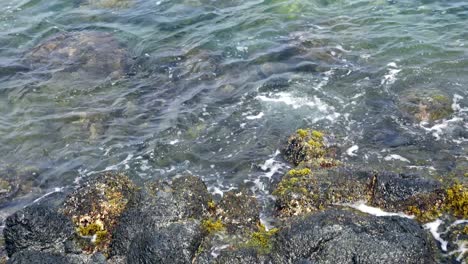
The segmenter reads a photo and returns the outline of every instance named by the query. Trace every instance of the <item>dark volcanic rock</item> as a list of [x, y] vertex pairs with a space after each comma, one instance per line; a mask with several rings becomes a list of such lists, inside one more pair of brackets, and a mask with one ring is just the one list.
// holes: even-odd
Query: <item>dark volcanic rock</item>
[[200, 222], [194, 220], [185, 222], [173, 223], [166, 227], [155, 231], [146, 231], [135, 236], [130, 245], [127, 260], [127, 264], [148, 264], [152, 263], [157, 264], [164, 264], [191, 263], [203, 237]]
[[428, 209], [443, 201], [445, 193], [440, 182], [431, 179], [427, 179], [414, 175], [397, 174], [386, 172], [382, 172], [377, 175], [375, 186], [374, 185], [372, 204], [376, 206], [386, 208], [387, 210], [398, 211], [403, 211], [408, 210], [408, 207], [415, 206], [421, 210]]
[[211, 196], [208, 192], [204, 183], [198, 177], [190, 176], [177, 178], [170, 184], [166, 182], [158, 182], [150, 184], [140, 191], [135, 198], [131, 200], [126, 211], [122, 216], [116, 229], [113, 235], [112, 250], [111, 255], [126, 255], [129, 246], [131, 242], [138, 233], [150, 230], [157, 230], [166, 226], [174, 222], [186, 219], [196, 219], [201, 220], [206, 216], [208, 208], [208, 204], [211, 200]]
[[204, 253], [200, 255], [200, 256], [195, 263], [198, 264], [210, 264], [214, 263], [219, 264], [249, 264], [268, 263], [269, 256], [263, 255], [259, 255], [255, 249], [249, 248], [245, 248], [237, 249], [233, 250], [228, 248], [221, 251], [218, 255], [214, 256], [209, 252]]
[[76, 255], [72, 254], [68, 255], [63, 255], [46, 252], [25, 250], [18, 253], [13, 256], [7, 263], [12, 264], [107, 264], [105, 256], [100, 254], [90, 255], [83, 255], [85, 254]]
[[19, 211], [7, 218], [4, 233], [7, 253], [10, 257], [15, 253], [24, 249], [35, 250], [46, 250], [60, 252], [64, 252], [64, 242], [73, 236], [75, 231], [71, 220], [50, 207], [35, 205], [37, 206], [31, 206]]
[[425, 231], [413, 220], [397, 217], [378, 217], [349, 210], [328, 210], [315, 214], [291, 220], [286, 224], [290, 225], [278, 233], [272, 255], [273, 263], [367, 263], [371, 264], [380, 263], [435, 263], [432, 243]]

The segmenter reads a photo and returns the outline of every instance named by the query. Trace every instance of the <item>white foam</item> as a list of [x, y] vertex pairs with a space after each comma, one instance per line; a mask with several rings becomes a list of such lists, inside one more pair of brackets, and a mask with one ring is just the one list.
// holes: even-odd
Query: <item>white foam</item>
[[260, 114], [248, 116], [247, 115], [246, 119], [251, 120], [257, 119], [261, 119], [264, 115], [264, 113], [262, 112], [258, 113]]
[[347, 149], [346, 151], [347, 155], [352, 156], [357, 156], [357, 154], [355, 153], [359, 148], [359, 146], [357, 145], [353, 145], [353, 146]]
[[381, 79], [381, 84], [383, 85], [385, 84], [390, 85], [394, 83], [397, 80], [396, 75], [402, 70], [397, 68], [397, 64], [394, 62], [392, 62], [386, 65], [389, 67], [388, 71], [386, 75], [385, 74], [382, 80]]
[[316, 96], [312, 98], [302, 97], [297, 97], [290, 93], [286, 92], [281, 92], [274, 94], [271, 93], [267, 94], [263, 94], [256, 96], [256, 99], [264, 102], [273, 103], [277, 103], [284, 104], [293, 108], [294, 109], [298, 109], [303, 107], [307, 107], [315, 109], [324, 114], [320, 119], [327, 119], [333, 121], [337, 119], [341, 114], [337, 113], [334, 107], [329, 105]]
[[410, 216], [403, 213], [395, 213], [383, 211], [383, 210], [377, 207], [374, 207], [366, 205], [363, 201], [352, 204], [343, 204], [343, 205], [348, 207], [353, 208], [362, 212], [381, 217], [388, 216], [399, 216], [399, 217], [412, 219], [413, 217], [414, 216]]
[[438, 232], [439, 225], [440, 226], [443, 222], [443, 221], [439, 219], [438, 219], [434, 221], [423, 225], [424, 228], [430, 231], [434, 238], [436, 240], [441, 244], [441, 248], [443, 251], [447, 251], [447, 248], [448, 242], [441, 238], [441, 233]]
[[270, 179], [276, 173], [283, 167], [283, 164], [280, 162], [276, 161], [276, 157], [280, 154], [280, 150], [276, 150], [274, 154], [260, 166], [261, 169], [266, 172], [264, 176]]
[[131, 167], [128, 165], [129, 161], [131, 161], [134, 156], [133, 154], [128, 154], [126, 158], [122, 161], [119, 163], [115, 165], [112, 165], [107, 167], [102, 171], [118, 170], [120, 166], [124, 165], [125, 169], [129, 169]]
[[174, 139], [176, 140], [172, 140], [168, 143], [171, 145], [174, 145], [180, 142], [180, 140], [178, 139]]
[[64, 187], [58, 187], [54, 188], [54, 190], [47, 193], [36, 199], [32, 202], [33, 204], [38, 202], [50, 195], [58, 192], [63, 192]]
[[425, 127], [423, 123], [420, 124], [421, 127], [427, 131], [432, 133], [436, 140], [440, 140], [446, 129], [447, 130], [448, 129], [451, 123], [464, 122], [462, 118], [458, 117], [452, 117], [454, 118], [448, 120], [444, 120], [440, 123], [428, 128], [429, 127]]
[[453, 96], [452, 110], [455, 112], [463, 111], [464, 109], [463, 110], [458, 102], [459, 101], [464, 98], [463, 97], [463, 96], [456, 94], [454, 95]]
[[[466, 241], [462, 241], [460, 240], [456, 242], [458, 249], [450, 252], [449, 255], [452, 255], [458, 253], [457, 259], [456, 260], [460, 262], [461, 262], [464, 256], [468, 251], [468, 242]], [[465, 263], [467, 262], [462, 262]]]
[[211, 255], [215, 258], [217, 258], [219, 255], [221, 250], [222, 250], [229, 247], [230, 246], [229, 244], [225, 244], [225, 245], [218, 246], [213, 248], [212, 252], [211, 250]]
[[390, 154], [392, 155], [388, 155], [385, 157], [384, 158], [385, 161], [398, 160], [405, 162], [410, 163], [410, 159], [409, 161], [408, 159], [396, 154]]

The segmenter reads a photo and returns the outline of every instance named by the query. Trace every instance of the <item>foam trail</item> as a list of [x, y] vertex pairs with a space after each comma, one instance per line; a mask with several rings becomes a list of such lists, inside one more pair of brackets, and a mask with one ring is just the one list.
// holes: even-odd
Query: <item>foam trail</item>
[[413, 217], [414, 216], [410, 216], [403, 213], [395, 213], [383, 211], [383, 210], [379, 208], [366, 205], [364, 202], [356, 202], [358, 203], [350, 204], [340, 204], [348, 207], [353, 208], [362, 212], [381, 217], [388, 216], [399, 216], [399, 217], [412, 219]]
[[447, 251], [447, 248], [448, 242], [442, 239], [440, 235], [442, 234], [438, 232], [439, 225], [440, 227], [443, 222], [443, 221], [439, 219], [435, 220], [435, 221], [425, 224], [423, 227], [428, 230], [429, 230], [432, 235], [433, 235], [434, 239], [438, 241], [441, 245], [441, 247], [443, 251]]

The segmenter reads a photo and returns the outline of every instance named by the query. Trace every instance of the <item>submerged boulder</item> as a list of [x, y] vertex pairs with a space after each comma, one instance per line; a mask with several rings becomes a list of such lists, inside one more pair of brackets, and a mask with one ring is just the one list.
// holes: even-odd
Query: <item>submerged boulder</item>
[[127, 71], [128, 67], [129, 57], [125, 48], [109, 33], [94, 31], [83, 31], [79, 32], [68, 32], [55, 34], [39, 44], [26, 54], [24, 59], [27, 64], [34, 69], [46, 69], [52, 72], [65, 72], [72, 73], [78, 78], [96, 78], [117, 77], [121, 76]]
[[291, 219], [286, 223], [287, 227], [278, 232], [272, 255], [273, 263], [371, 263], [436, 263], [434, 253], [434, 246], [430, 237], [416, 222], [410, 219], [398, 217], [378, 217], [350, 210], [327, 210], [316, 214]]
[[37, 184], [37, 179], [39, 176], [39, 170], [32, 168], [22, 168], [20, 169], [12, 167], [8, 167], [0, 170], [0, 207], [15, 197], [17, 197], [29, 193]]
[[419, 122], [432, 122], [446, 118], [453, 114], [454, 110], [452, 108], [452, 100], [444, 92], [433, 89], [426, 89], [422, 90], [411, 90], [401, 95], [399, 100], [398, 105], [403, 115], [411, 120]]

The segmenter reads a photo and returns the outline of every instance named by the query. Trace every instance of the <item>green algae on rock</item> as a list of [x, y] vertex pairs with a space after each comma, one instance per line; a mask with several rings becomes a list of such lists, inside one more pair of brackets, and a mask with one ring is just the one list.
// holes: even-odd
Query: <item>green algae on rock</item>
[[137, 190], [137, 188], [124, 174], [106, 173], [96, 178], [91, 179], [69, 196], [61, 210], [63, 214], [70, 217], [74, 223], [76, 228], [76, 234], [80, 237], [83, 251], [89, 253], [100, 252], [107, 253], [109, 245], [112, 239], [112, 232], [118, 222], [121, 215], [126, 208], [128, 202]]
[[260, 254], [269, 254], [271, 251], [273, 246], [273, 242], [274, 236], [279, 230], [278, 228], [273, 228], [269, 230], [266, 230], [265, 226], [259, 223], [258, 228], [259, 230], [251, 234], [251, 238], [246, 242], [245, 246], [249, 248], [254, 248]]
[[291, 135], [288, 140], [284, 153], [285, 158], [296, 166], [302, 163], [308, 164], [306, 165], [311, 168], [332, 167], [338, 165], [338, 161], [333, 159], [334, 154], [332, 149], [327, 146], [324, 133], [316, 130], [308, 129], [298, 129], [295, 134]]
[[[300, 170], [292, 169], [293, 173], [287, 173], [279, 183], [273, 193], [276, 197], [276, 204], [279, 215], [283, 217], [295, 215], [300, 215], [325, 209], [337, 203], [350, 203], [360, 201], [370, 201], [372, 197], [372, 189], [374, 178], [373, 173], [362, 172], [358, 172], [345, 168], [336, 168], [332, 169], [311, 171], [304, 169]], [[297, 171], [302, 171], [302, 173], [297, 173]]]

